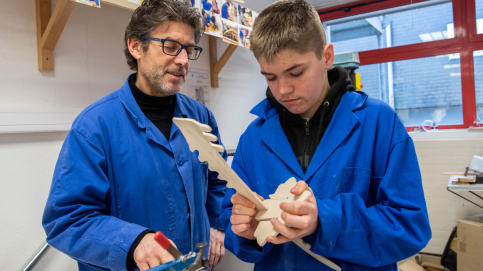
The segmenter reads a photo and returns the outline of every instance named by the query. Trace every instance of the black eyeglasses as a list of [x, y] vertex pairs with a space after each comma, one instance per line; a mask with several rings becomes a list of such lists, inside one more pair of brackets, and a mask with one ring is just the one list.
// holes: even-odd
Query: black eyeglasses
[[162, 39], [151, 37], [145, 37], [146, 40], [150, 40], [157, 41], [161, 42], [162, 46], [162, 51], [167, 55], [174, 56], [176, 56], [183, 50], [181, 49], [185, 49], [187, 53], [188, 59], [192, 60], [196, 60], [200, 55], [202, 51], [202, 48], [198, 46], [192, 45], [184, 45], [176, 41], [167, 39]]

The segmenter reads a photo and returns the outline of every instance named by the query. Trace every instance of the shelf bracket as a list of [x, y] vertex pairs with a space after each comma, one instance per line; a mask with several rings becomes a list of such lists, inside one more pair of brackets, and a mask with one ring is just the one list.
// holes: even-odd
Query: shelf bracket
[[217, 38], [213, 36], [209, 36], [209, 46], [210, 70], [211, 88], [218, 88], [219, 86], [218, 75], [221, 71], [224, 66], [236, 49], [237, 45], [229, 44], [225, 51], [222, 55], [218, 61], [217, 54]]
[[52, 9], [51, 0], [36, 0], [36, 13], [37, 35], [38, 61], [38, 67], [39, 71], [54, 71], [54, 64], [53, 53], [59, 39], [70, 15], [75, 3], [70, 0], [59, 0], [52, 15], [51, 7]]

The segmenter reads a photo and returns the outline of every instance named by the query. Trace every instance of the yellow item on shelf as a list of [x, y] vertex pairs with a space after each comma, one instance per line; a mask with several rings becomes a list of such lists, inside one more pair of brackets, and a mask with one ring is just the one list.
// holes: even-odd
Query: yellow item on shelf
[[360, 73], [355, 73], [355, 87], [357, 91], [361, 91], [363, 86], [362, 85], [361, 81], [361, 77]]

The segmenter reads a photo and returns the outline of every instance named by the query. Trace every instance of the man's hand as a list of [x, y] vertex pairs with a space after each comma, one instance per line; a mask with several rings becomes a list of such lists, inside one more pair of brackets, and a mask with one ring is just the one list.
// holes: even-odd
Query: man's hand
[[[170, 261], [174, 260], [173, 256], [159, 245], [154, 239], [154, 233], [147, 233], [143, 238], [134, 251], [133, 258], [140, 270], [143, 271], [148, 269]], [[175, 245], [170, 239], [171, 244], [175, 247]]]
[[[232, 210], [232, 216], [230, 217], [230, 221], [232, 224], [231, 228], [233, 232], [239, 236], [252, 240], [256, 240], [254, 233], [259, 223], [255, 218], [254, 218], [257, 212], [255, 204], [237, 193], [231, 197], [231, 201], [233, 205]], [[263, 201], [264, 200], [261, 196], [257, 196]]]
[[210, 228], [210, 243], [208, 255], [209, 265], [209, 269], [210, 271], [214, 270], [214, 267], [220, 262], [223, 257], [225, 253], [224, 242], [225, 233], [222, 231], [216, 229]]
[[289, 203], [281, 203], [280, 207], [283, 212], [281, 216], [282, 220], [286, 223], [284, 226], [277, 218], [272, 218], [271, 222], [275, 229], [280, 235], [276, 237], [268, 237], [266, 241], [276, 244], [280, 244], [304, 237], [313, 233], [316, 231], [319, 225], [318, 210], [314, 194], [311, 188], [303, 181], [299, 181], [290, 191], [293, 195], [300, 195], [306, 190], [310, 191], [312, 195], [307, 201], [301, 201]]

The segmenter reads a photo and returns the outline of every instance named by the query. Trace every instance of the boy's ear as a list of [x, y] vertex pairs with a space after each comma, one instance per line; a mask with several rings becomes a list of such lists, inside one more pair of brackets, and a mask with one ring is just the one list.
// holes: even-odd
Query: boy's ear
[[134, 37], [130, 37], [132, 38], [128, 38], [127, 42], [127, 46], [130, 53], [136, 60], [139, 60], [143, 54], [142, 43], [140, 40]]
[[334, 51], [333, 44], [329, 43], [325, 45], [323, 52], [323, 58], [325, 62], [326, 68], [329, 69], [333, 66], [334, 58]]

